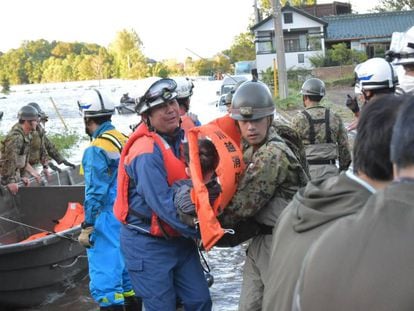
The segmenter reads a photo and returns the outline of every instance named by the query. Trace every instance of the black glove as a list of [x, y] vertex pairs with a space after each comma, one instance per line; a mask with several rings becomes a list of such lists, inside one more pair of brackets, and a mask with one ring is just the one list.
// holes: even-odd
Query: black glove
[[345, 103], [348, 108], [355, 114], [359, 112], [360, 110], [356, 97], [352, 98], [349, 94], [347, 94], [347, 98]]
[[184, 186], [179, 187], [175, 194], [174, 199], [174, 204], [177, 210], [178, 215], [181, 222], [190, 226], [194, 227], [197, 221], [197, 217], [195, 211], [195, 206], [191, 199], [191, 187], [186, 185], [182, 185]]
[[48, 165], [52, 170], [58, 172], [59, 174], [62, 170], [60, 168], [53, 164], [53, 162], [49, 162]]
[[74, 168], [77, 166], [73, 164], [66, 160], [64, 160], [61, 162], [65, 165], [74, 169]]

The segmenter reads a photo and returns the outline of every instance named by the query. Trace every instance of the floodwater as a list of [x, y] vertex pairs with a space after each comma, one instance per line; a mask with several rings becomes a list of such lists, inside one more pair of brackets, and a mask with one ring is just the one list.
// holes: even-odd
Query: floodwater
[[[0, 125], [0, 132], [5, 134], [16, 121], [17, 112], [20, 107], [30, 102], [37, 102], [49, 116], [49, 121], [46, 126], [46, 130], [50, 133], [64, 133], [66, 130], [78, 134], [82, 139], [76, 147], [71, 150], [68, 159], [75, 163], [79, 163], [84, 149], [88, 144], [88, 139], [84, 131], [83, 121], [78, 111], [77, 100], [85, 89], [93, 87], [106, 90], [118, 103], [123, 93], [129, 92], [135, 94], [147, 86], [148, 81], [104, 80], [106, 81], [94, 81], [33, 85], [25, 85], [12, 87], [12, 93], [0, 100], [0, 111], [5, 112]], [[240, 293], [242, 267], [245, 255], [245, 245], [232, 248], [215, 248], [205, 255], [215, 280], [214, 284], [210, 289], [213, 302], [213, 310], [228, 311], [236, 310]], [[89, 295], [88, 283], [90, 279], [86, 278], [80, 282], [74, 284], [63, 294], [51, 293], [50, 298], [43, 305], [36, 308], [24, 309], [26, 311], [51, 311], [64, 310], [87, 311], [98, 310], [98, 306]], [[216, 92], [219, 88], [221, 81], [209, 81], [200, 79], [194, 82], [195, 86], [191, 104], [191, 111], [197, 114], [201, 122], [205, 123], [223, 114], [224, 113], [215, 107], [214, 102], [217, 98]], [[130, 133], [129, 125], [137, 123], [139, 119], [135, 114], [123, 115], [116, 114], [113, 118], [113, 122], [116, 127], [126, 134]]]

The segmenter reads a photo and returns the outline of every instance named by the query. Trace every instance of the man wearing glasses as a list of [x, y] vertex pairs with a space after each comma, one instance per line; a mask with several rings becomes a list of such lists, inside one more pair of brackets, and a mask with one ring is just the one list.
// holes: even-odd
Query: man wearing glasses
[[176, 310], [176, 300], [182, 302], [185, 310], [211, 310], [212, 303], [194, 239], [198, 236], [196, 229], [182, 223], [179, 218], [173, 202], [173, 190], [171, 186], [175, 181], [187, 178], [183, 150], [184, 131], [180, 127], [180, 118], [175, 81], [171, 79], [160, 79], [150, 86], [146, 93], [138, 101], [136, 109], [143, 120], [129, 139], [122, 152], [118, 175], [118, 192], [114, 210], [116, 217], [124, 223], [121, 233], [121, 247], [134, 288], [138, 296], [142, 297], [146, 311]]

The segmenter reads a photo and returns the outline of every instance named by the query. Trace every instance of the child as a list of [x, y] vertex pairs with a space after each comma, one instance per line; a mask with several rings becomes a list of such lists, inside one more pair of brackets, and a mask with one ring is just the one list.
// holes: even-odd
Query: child
[[[198, 142], [200, 162], [203, 179], [207, 189], [208, 189], [210, 205], [212, 206], [219, 195], [221, 191], [221, 188], [217, 181], [217, 177], [215, 171], [219, 163], [219, 155], [213, 143], [207, 139], [200, 139]], [[174, 191], [174, 203], [181, 221], [187, 225], [194, 226], [197, 222], [197, 216], [195, 211], [195, 207], [191, 199], [192, 179], [183, 179], [185, 180], [180, 180], [174, 183], [173, 187]], [[189, 161], [187, 155], [187, 162]]]

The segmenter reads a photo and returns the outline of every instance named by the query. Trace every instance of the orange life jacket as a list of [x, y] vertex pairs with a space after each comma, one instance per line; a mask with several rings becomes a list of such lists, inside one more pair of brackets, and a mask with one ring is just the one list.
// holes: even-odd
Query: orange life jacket
[[240, 130], [237, 125], [235, 120], [231, 118], [229, 114], [227, 114], [210, 122], [209, 124], [213, 124], [220, 128], [225, 134], [229, 137], [239, 146], [241, 145], [241, 135]]
[[[85, 217], [84, 212], [83, 206], [79, 203], [75, 202], [69, 202], [68, 207], [64, 216], [58, 220], [56, 225], [54, 227], [53, 232], [60, 232], [74, 227], [79, 225], [83, 222]], [[30, 236], [26, 239], [20, 242], [25, 242], [35, 240], [41, 238], [50, 234], [49, 232], [39, 232], [41, 233], [34, 234]]]
[[[114, 206], [114, 214], [117, 219], [126, 224], [126, 220], [129, 210], [128, 195], [129, 177], [125, 170], [124, 163], [129, 163], [132, 159], [141, 154], [153, 152], [154, 144], [157, 144], [161, 150], [167, 175], [168, 184], [171, 186], [175, 181], [188, 178], [185, 169], [186, 165], [183, 159], [177, 159], [170, 147], [158, 134], [149, 131], [145, 124], [141, 123], [130, 137], [127, 142], [122, 151], [120, 161], [118, 172], [118, 182], [117, 195]], [[164, 237], [177, 236], [181, 234], [163, 221], [153, 212], [151, 218], [150, 234], [156, 236]]]
[[184, 131], [186, 135], [191, 128], [195, 127], [195, 124], [191, 117], [187, 115], [182, 115], [181, 118], [181, 127]]
[[[189, 131], [187, 137], [189, 145], [190, 164], [191, 176], [193, 184], [192, 199], [195, 205], [200, 228], [201, 236], [205, 250], [210, 250], [223, 235], [224, 231], [216, 217], [229, 203], [237, 188], [238, 181], [245, 167], [241, 150], [238, 145], [217, 126], [213, 124], [208, 124], [199, 127], [195, 127]], [[209, 202], [208, 191], [204, 183], [199, 159], [198, 140], [201, 137], [210, 139], [215, 146], [220, 158], [216, 173], [219, 184], [221, 185], [222, 191], [212, 207]]]

